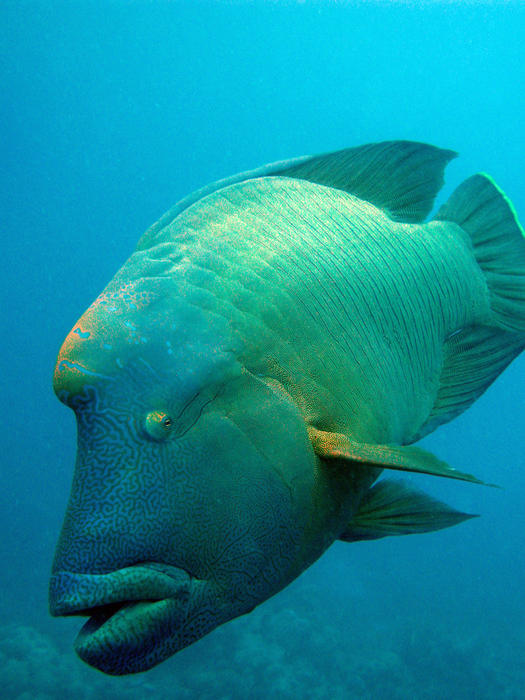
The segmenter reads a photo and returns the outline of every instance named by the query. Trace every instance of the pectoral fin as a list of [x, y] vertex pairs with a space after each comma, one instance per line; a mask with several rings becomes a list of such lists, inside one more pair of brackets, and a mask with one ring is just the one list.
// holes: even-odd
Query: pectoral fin
[[484, 482], [469, 474], [458, 471], [428, 452], [420, 448], [409, 446], [398, 446], [362, 443], [353, 441], [343, 434], [323, 431], [310, 427], [309, 434], [315, 453], [323, 459], [347, 459], [351, 462], [366, 466], [372, 466], [388, 469], [420, 473], [462, 480], [485, 485]]
[[372, 487], [364, 497], [357, 512], [345, 532], [340, 536], [341, 540], [350, 542], [355, 541], [376, 539], [388, 536], [425, 533], [449, 527], [476, 516], [460, 512], [433, 498], [414, 489], [403, 481], [382, 480]]

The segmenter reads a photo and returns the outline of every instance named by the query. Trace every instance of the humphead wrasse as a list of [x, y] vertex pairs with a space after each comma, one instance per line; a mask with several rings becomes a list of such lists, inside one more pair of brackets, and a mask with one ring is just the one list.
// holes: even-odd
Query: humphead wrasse
[[394, 479], [377, 480], [382, 470], [416, 472], [479, 482], [411, 444], [467, 409], [525, 346], [525, 239], [512, 204], [489, 177], [480, 173], [463, 182], [431, 220], [425, 223], [453, 152], [416, 142], [383, 142], [274, 164], [212, 184], [182, 200], [144, 234], [133, 254], [67, 336], [57, 360], [53, 386], [58, 397], [75, 411], [78, 425], [78, 452], [71, 494], [54, 561], [50, 589], [51, 614], [88, 616], [75, 644], [80, 658], [108, 674], [127, 674], [148, 669], [229, 620], [247, 612], [286, 586], [337, 540], [352, 541], [436, 530], [470, 518]]

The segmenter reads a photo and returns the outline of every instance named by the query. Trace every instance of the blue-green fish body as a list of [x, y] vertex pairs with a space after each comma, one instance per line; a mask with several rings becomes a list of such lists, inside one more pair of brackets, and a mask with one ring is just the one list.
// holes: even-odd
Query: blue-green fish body
[[211, 185], [181, 201], [142, 237], [135, 252], [70, 333], [58, 355], [54, 390], [78, 415], [78, 455], [72, 493], [54, 563], [50, 595], [52, 613], [91, 615], [76, 641], [80, 657], [105, 672], [119, 674], [145, 670], [230, 619], [248, 611], [289, 583], [338, 538], [348, 541], [439, 529], [469, 518], [399, 482], [375, 481], [384, 467], [476, 481], [410, 444], [460, 413], [478, 397], [525, 345], [525, 238], [510, 203], [488, 176], [475, 175], [460, 186], [431, 222], [424, 223], [452, 152], [413, 142], [389, 142], [279, 163]]

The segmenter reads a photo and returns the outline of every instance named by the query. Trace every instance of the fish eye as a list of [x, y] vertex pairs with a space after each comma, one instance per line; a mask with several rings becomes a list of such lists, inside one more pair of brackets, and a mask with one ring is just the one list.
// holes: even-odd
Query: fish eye
[[165, 413], [161, 411], [154, 411], [147, 414], [145, 420], [145, 431], [148, 437], [156, 441], [162, 441], [167, 439], [171, 435], [173, 424], [173, 419]]

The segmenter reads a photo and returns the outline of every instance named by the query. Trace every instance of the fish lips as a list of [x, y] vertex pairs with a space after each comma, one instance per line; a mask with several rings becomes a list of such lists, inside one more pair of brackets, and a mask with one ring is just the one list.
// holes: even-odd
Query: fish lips
[[185, 646], [183, 639], [184, 628], [196, 580], [184, 569], [156, 563], [147, 563], [124, 568], [107, 574], [95, 574], [60, 572], [53, 574], [50, 585], [50, 611], [53, 616], [85, 615], [90, 617], [78, 634], [75, 644], [76, 653], [88, 664], [108, 674], [119, 675], [145, 671]]

